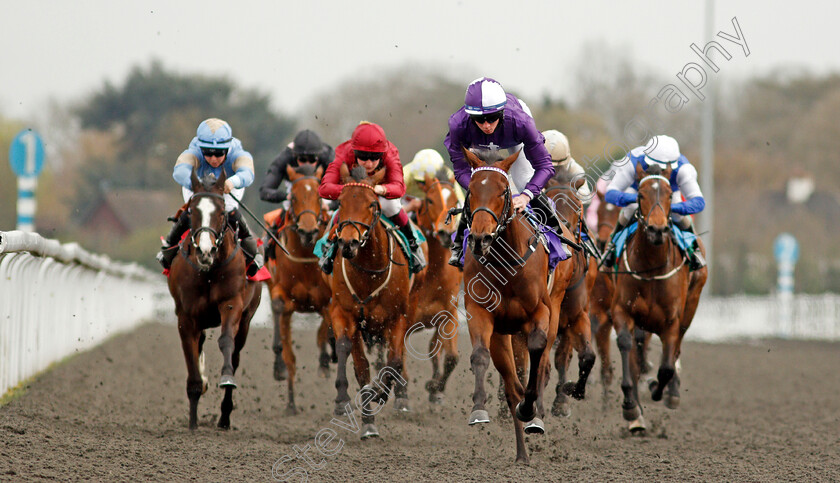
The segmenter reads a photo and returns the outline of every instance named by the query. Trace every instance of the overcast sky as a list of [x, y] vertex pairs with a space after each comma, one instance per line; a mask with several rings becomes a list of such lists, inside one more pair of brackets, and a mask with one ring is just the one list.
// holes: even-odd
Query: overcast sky
[[[641, 64], [655, 68], [657, 75], [674, 77], [689, 62], [699, 61], [689, 45], [705, 45], [704, 2], [642, 1], [633, 2], [496, 0], [346, 1], [136, 1], [92, 0], [76, 2], [0, 0], [0, 66], [0, 115], [25, 119], [51, 99], [72, 101], [99, 89], [106, 79], [120, 86], [131, 67], [158, 57], [167, 69], [187, 73], [227, 74], [242, 87], [252, 87], [271, 94], [274, 108], [293, 114], [312, 97], [364, 71], [368, 75], [385, 66], [421, 63], [455, 71], [464, 84], [481, 75], [491, 76], [524, 97], [569, 96], [575, 87], [568, 73], [579, 60], [582, 45], [599, 41], [626, 51]], [[715, 1], [715, 31], [736, 35], [731, 19], [736, 17], [751, 54], [747, 57], [737, 44], [716, 37], [733, 57], [721, 62], [718, 80], [738, 79], [780, 68], [805, 68], [817, 73], [840, 71], [839, 4], [809, 0], [770, 2], [757, 0]]]

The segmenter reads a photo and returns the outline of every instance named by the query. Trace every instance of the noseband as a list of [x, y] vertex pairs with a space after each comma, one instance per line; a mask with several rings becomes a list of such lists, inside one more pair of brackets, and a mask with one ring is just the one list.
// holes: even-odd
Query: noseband
[[[327, 224], [327, 221], [324, 216], [324, 211], [319, 202], [319, 210], [317, 213], [313, 210], [304, 210], [299, 213], [294, 212], [294, 204], [295, 198], [293, 193], [290, 193], [289, 202], [289, 215], [296, 232], [299, 228], [299, 218], [305, 214], [310, 213], [314, 215], [319, 226]], [[295, 180], [291, 183], [290, 192], [294, 185], [300, 181], [307, 180], [315, 180], [316, 184], [319, 183], [319, 179], [314, 176], [305, 176]]]
[[505, 177], [505, 181], [504, 204], [501, 215], [497, 216], [493, 211], [488, 208], [483, 206], [479, 207], [472, 211], [469, 210], [469, 206], [470, 192], [468, 191], [464, 204], [464, 214], [467, 218], [468, 225], [472, 228], [473, 219], [476, 214], [483, 211], [489, 213], [493, 218], [497, 225], [493, 232], [490, 234], [492, 241], [495, 241], [513, 219], [512, 208], [512, 196], [509, 183], [509, 176], [504, 170], [494, 167], [487, 166], [474, 169], [473, 173], [480, 171], [492, 171], [500, 174]]
[[190, 239], [192, 247], [197, 250], [198, 248], [197, 237], [205, 231], [210, 233], [215, 238], [214, 247], [219, 249], [223, 243], [224, 239], [224, 233], [229, 229], [228, 222], [228, 214], [224, 208], [224, 196], [216, 193], [206, 192], [201, 192], [195, 193], [190, 197], [190, 205], [193, 201], [191, 200], [206, 197], [215, 198], [222, 200], [222, 209], [224, 213], [224, 219], [223, 226], [220, 232], [208, 226], [203, 226], [191, 231], [190, 235]]
[[[441, 211], [436, 218], [437, 219], [432, 220], [432, 225], [430, 229], [422, 228], [427, 236], [433, 236], [433, 233], [442, 225], [448, 225], [450, 219], [449, 212], [444, 205]], [[439, 180], [435, 180], [428, 189], [431, 189], [431, 187], [438, 186], [439, 190], [441, 186], [447, 186], [455, 197], [455, 190], [452, 184], [448, 182]], [[431, 214], [429, 207], [429, 199], [425, 198], [418, 213], [418, 215], [425, 213]], [[442, 195], [441, 198], [443, 200]]]
[[[657, 197], [656, 202], [650, 209], [647, 214], [643, 215], [641, 211], [641, 206], [635, 211], [635, 217], [643, 228], [649, 227], [648, 219], [654, 209], [658, 206], [665, 212], [666, 220], [668, 220], [670, 216], [670, 207], [667, 213], [661, 203], [661, 197], [659, 188], [656, 189]], [[639, 192], [643, 183], [648, 180], [655, 179], [662, 180], [670, 186], [670, 180], [660, 175], [649, 175], [642, 178], [639, 183]]]
[[[339, 221], [337, 228], [337, 232], [339, 233], [347, 226], [352, 226], [359, 233], [360, 241], [360, 246], [364, 247], [367, 242], [370, 238], [371, 234], [374, 230], [376, 225], [379, 221], [381, 214], [381, 209], [377, 199], [370, 205], [374, 208], [372, 222], [368, 224], [352, 220]], [[373, 191], [373, 186], [365, 183], [353, 183], [345, 183], [342, 190], [347, 187], [363, 187]], [[363, 234], [361, 228], [366, 229]]]

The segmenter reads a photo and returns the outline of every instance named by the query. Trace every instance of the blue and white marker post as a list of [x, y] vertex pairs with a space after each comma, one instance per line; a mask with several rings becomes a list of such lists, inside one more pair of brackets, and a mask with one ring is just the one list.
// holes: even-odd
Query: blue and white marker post
[[794, 268], [799, 255], [799, 246], [795, 237], [788, 233], [782, 233], [774, 240], [774, 255], [778, 265], [777, 294], [779, 304], [778, 321], [778, 336], [787, 337], [793, 335], [793, 324], [792, 304], [794, 285]]
[[45, 155], [44, 143], [39, 135], [31, 129], [26, 129], [17, 134], [11, 143], [9, 157], [12, 170], [18, 176], [17, 230], [29, 232], [34, 232], [34, 217], [36, 210], [35, 190], [37, 186], [37, 178], [43, 167]]

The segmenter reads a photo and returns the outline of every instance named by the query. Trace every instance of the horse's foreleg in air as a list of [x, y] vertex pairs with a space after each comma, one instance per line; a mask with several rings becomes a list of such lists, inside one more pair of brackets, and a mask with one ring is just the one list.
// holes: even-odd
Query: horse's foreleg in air
[[223, 356], [222, 378], [220, 380], [220, 387], [229, 386], [235, 387], [233, 360], [233, 355], [235, 344], [234, 338], [236, 337], [243, 308], [241, 300], [230, 300], [220, 304], [218, 308], [221, 320], [221, 331], [218, 344]]
[[657, 376], [657, 381], [651, 384], [651, 396], [654, 401], [658, 401], [662, 399], [663, 390], [671, 381], [675, 373], [676, 353], [679, 335], [679, 320], [670, 320], [667, 331], [661, 334], [660, 337], [662, 344], [662, 352], [660, 365]]
[[628, 421], [635, 421], [641, 414], [641, 409], [637, 403], [634, 390], [635, 382], [631, 372], [631, 352], [633, 349], [633, 337], [628, 326], [632, 327], [632, 322], [626, 314], [621, 310], [616, 310], [614, 305], [613, 321], [617, 334], [617, 346], [620, 353], [622, 368], [622, 372], [621, 389], [624, 395], [622, 406], [624, 419]]
[[516, 370], [511, 343], [511, 335], [493, 334], [490, 343], [490, 352], [494, 365], [499, 372], [504, 382], [505, 396], [513, 420], [516, 440], [516, 462], [529, 463], [529, 458], [524, 442], [524, 431], [523, 422], [516, 417], [516, 405], [523, 400], [524, 392], [522, 385], [516, 375]]
[[591, 332], [588, 313], [584, 311], [578, 314], [577, 320], [573, 323], [572, 328], [575, 349], [578, 353], [578, 357], [579, 377], [570, 395], [576, 399], [580, 400], [585, 397], [586, 384], [590, 373], [595, 361], [595, 354], [591, 342]]

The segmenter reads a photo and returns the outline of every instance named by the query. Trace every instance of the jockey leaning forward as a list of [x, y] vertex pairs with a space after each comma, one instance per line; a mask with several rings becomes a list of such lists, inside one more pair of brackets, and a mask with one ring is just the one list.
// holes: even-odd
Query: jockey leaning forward
[[[530, 203], [535, 210], [541, 212], [541, 219], [557, 232], [561, 234], [560, 221], [547, 197], [541, 193], [547, 182], [556, 173], [544, 143], [544, 137], [536, 127], [529, 109], [525, 103], [511, 94], [507, 94], [498, 82], [489, 78], [483, 77], [473, 81], [466, 89], [464, 105], [449, 118], [449, 129], [444, 142], [449, 154], [457, 182], [467, 191], [471, 177], [471, 169], [461, 149], [492, 150], [507, 149], [511, 154], [520, 149], [519, 157], [510, 168], [509, 175], [515, 195], [512, 201], [514, 210], [521, 211]], [[456, 234], [449, 264], [463, 269], [461, 262], [464, 232], [468, 228], [466, 216], [462, 216]]]
[[[636, 166], [640, 164], [644, 171], [651, 165], [658, 165], [663, 169], [671, 168], [670, 183], [672, 191], [671, 218], [674, 224], [681, 229], [696, 235], [690, 215], [702, 212], [705, 207], [705, 202], [697, 180], [697, 170], [680, 152], [678, 142], [670, 136], [659, 135], [651, 138], [645, 146], [633, 149], [628, 155], [627, 161], [620, 165], [614, 166], [615, 174], [607, 189], [605, 201], [623, 208], [619, 216], [613, 235], [617, 234], [626, 227], [638, 208], [637, 197], [638, 182], [636, 178]], [[689, 266], [691, 270], [696, 270], [707, 265], [694, 239], [695, 246], [689, 257]], [[603, 264], [608, 268], [612, 268], [616, 261], [615, 248], [612, 243], [605, 251]]]
[[[232, 136], [232, 130], [229, 124], [221, 119], [209, 118], [199, 124], [196, 135], [178, 158], [174, 167], [173, 176], [176, 182], [182, 186], [182, 193], [186, 202], [192, 197], [191, 175], [194, 169], [199, 179], [211, 173], [219, 177], [223, 169], [227, 175], [224, 190], [225, 209], [228, 214], [228, 225], [236, 230], [248, 265], [247, 275], [254, 278], [263, 266], [263, 255], [245, 220], [242, 216], [232, 195], [241, 200], [246, 187], [252, 184], [254, 177], [254, 163], [251, 154], [243, 149], [241, 141]], [[161, 249], [156, 258], [165, 269], [169, 268], [178, 250], [178, 244], [184, 232], [189, 228], [190, 222], [189, 214], [185, 209], [176, 221], [169, 234], [164, 238]]]
[[[423, 252], [416, 239], [407, 214], [402, 208], [400, 199], [405, 193], [405, 185], [398, 149], [387, 138], [383, 129], [377, 124], [363, 121], [355, 129], [350, 139], [336, 147], [334, 161], [330, 164], [322, 178], [318, 193], [322, 198], [337, 200], [342, 191], [343, 186], [340, 174], [341, 165], [346, 164], [349, 169], [359, 166], [363, 167], [369, 176], [382, 169], [386, 170], [383, 182], [375, 186], [373, 191], [377, 195], [382, 213], [392, 221], [406, 238], [415, 258], [417, 270], [421, 270], [426, 264]], [[332, 256], [323, 258], [319, 263], [323, 271], [328, 274], [332, 272], [334, 256], [337, 250], [325, 250], [326, 253], [332, 252]]]
[[[445, 166], [443, 157], [435, 149], [424, 149], [417, 152], [412, 161], [403, 167], [403, 172], [406, 189], [406, 202], [402, 207], [407, 211], [415, 211], [420, 208], [425, 197], [424, 188], [426, 175], [434, 178], [437, 176], [444, 176], [444, 182], [454, 176], [454, 174], [451, 169]], [[455, 194], [459, 202], [463, 202], [464, 198], [463, 191], [457, 184], [454, 188]]]

